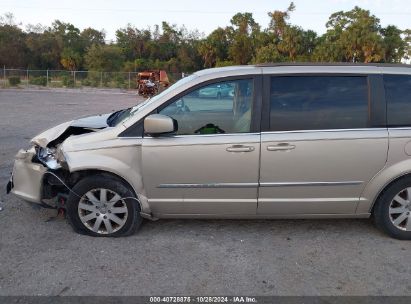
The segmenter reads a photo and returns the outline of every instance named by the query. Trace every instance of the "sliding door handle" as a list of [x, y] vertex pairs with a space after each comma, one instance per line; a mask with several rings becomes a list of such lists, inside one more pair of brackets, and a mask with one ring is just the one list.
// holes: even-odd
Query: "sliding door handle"
[[255, 150], [256, 149], [252, 146], [238, 145], [234, 145], [227, 148], [226, 151], [231, 152], [251, 152]]
[[295, 149], [296, 146], [294, 145], [292, 145], [284, 143], [283, 144], [273, 145], [268, 145], [267, 148], [268, 151], [289, 151]]

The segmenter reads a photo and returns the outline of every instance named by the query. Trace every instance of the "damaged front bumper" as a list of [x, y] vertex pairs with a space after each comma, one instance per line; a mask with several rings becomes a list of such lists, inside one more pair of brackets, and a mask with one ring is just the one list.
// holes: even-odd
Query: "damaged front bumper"
[[7, 192], [10, 192], [22, 199], [31, 202], [41, 204], [42, 196], [43, 178], [48, 169], [42, 164], [33, 162], [33, 159], [36, 154], [34, 147], [28, 150], [20, 150], [16, 155], [12, 175], [7, 187]]

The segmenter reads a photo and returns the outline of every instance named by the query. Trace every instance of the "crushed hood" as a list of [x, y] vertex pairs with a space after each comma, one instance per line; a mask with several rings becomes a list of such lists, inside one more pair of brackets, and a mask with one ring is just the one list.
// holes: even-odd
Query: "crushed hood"
[[107, 127], [107, 119], [111, 114], [104, 114], [100, 115], [92, 116], [66, 122], [49, 129], [34, 137], [30, 142], [44, 148], [48, 146], [54, 142], [62, 142], [67, 138], [72, 135], [78, 135], [93, 132]]

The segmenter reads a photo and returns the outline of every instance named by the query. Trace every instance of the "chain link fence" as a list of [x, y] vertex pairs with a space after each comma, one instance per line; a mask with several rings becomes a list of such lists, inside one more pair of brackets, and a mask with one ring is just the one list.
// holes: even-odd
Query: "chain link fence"
[[[137, 88], [137, 76], [140, 71], [132, 72], [112, 72], [90, 71], [78, 71], [56, 70], [41, 70], [19, 69], [8, 69], [4, 68], [1, 69], [0, 82], [0, 87], [4, 88], [15, 87], [38, 87], [63, 88], [80, 88], [84, 87], [105, 88], [115, 88], [131, 90]], [[171, 73], [167, 72], [168, 76], [171, 83], [172, 83], [184, 77], [184, 73]]]

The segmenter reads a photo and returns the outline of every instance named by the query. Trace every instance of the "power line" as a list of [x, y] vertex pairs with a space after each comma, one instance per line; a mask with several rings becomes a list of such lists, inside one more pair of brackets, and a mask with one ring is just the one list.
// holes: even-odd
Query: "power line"
[[[151, 9], [113, 8], [89, 8], [67, 7], [47, 7], [47, 8], [35, 6], [19, 6], [11, 5], [7, 7], [14, 9], [31, 9], [44, 10], [52, 10], [89, 11], [114, 12], [112, 11], [121, 12], [127, 12], [147, 14], [148, 13], [172, 13], [195, 14], [235, 14], [239, 11], [222, 11], [214, 10], [216, 11], [196, 10], [188, 10], [166, 9]], [[373, 11], [372, 13], [376, 15], [411, 15], [411, 11], [385, 12], [387, 11]], [[293, 12], [293, 15], [330, 15], [330, 12], [320, 11], [313, 11], [309, 12]], [[251, 11], [252, 13], [261, 14], [266, 14], [270, 11]], [[7, 5], [3, 5], [3, 8], [8, 6]]]

